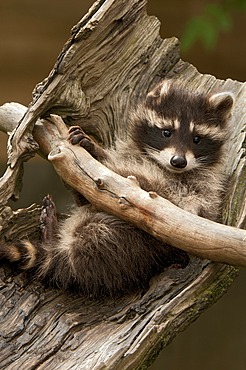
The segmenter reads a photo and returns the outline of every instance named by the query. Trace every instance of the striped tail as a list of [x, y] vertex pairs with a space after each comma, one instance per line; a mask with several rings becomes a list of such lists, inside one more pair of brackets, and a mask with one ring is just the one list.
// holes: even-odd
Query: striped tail
[[7, 260], [12, 263], [16, 263], [21, 270], [27, 270], [32, 269], [36, 265], [38, 257], [39, 257], [39, 251], [36, 246], [29, 241], [28, 240], [24, 240], [22, 241], [9, 243], [1, 241], [0, 242], [0, 259], [3, 259]]

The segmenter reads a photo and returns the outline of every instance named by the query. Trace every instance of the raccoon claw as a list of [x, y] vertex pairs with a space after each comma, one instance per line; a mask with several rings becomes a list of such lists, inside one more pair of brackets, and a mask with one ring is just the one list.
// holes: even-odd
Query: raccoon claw
[[80, 126], [72, 126], [69, 130], [68, 140], [72, 145], [76, 145], [78, 144], [82, 147], [86, 149], [88, 152], [93, 151], [95, 143], [94, 145], [93, 141], [90, 138], [90, 137], [86, 135]]
[[68, 141], [73, 145], [74, 145], [78, 144], [81, 140], [82, 139], [85, 137], [85, 133], [83, 131], [80, 126], [73, 126], [69, 129], [68, 133], [69, 133], [68, 137]]
[[101, 159], [105, 158], [105, 151], [98, 145], [87, 135], [84, 132], [80, 126], [72, 126], [69, 130], [68, 140], [72, 145], [76, 145], [78, 144], [91, 154], [95, 159]]
[[41, 238], [42, 242], [46, 244], [52, 241], [54, 238], [55, 233], [57, 226], [56, 208], [54, 203], [50, 195], [44, 196], [43, 203], [40, 218], [40, 224]]

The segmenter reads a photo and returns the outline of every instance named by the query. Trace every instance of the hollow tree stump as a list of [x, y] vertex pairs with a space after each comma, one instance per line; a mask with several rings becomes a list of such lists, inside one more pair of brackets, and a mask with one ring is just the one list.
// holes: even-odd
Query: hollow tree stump
[[[246, 221], [245, 190], [245, 111], [244, 104], [246, 95], [245, 84], [230, 80], [221, 81], [212, 76], [199, 74], [194, 67], [180, 60], [178, 42], [175, 38], [162, 40], [159, 35], [159, 21], [145, 13], [146, 0], [134, 0], [129, 2], [118, 0], [99, 0], [73, 29], [71, 38], [65, 45], [48, 78], [36, 87], [33, 100], [22, 119], [25, 108], [16, 111], [11, 104], [0, 109], [0, 125], [5, 132], [10, 131], [19, 123], [9, 139], [9, 167], [0, 182], [0, 199], [3, 206], [0, 214], [2, 233], [7, 240], [27, 236], [37, 238], [38, 234], [40, 207], [34, 205], [25, 210], [12, 211], [8, 206], [4, 206], [9, 198], [19, 196], [22, 162], [32, 156], [39, 147], [33, 138], [34, 126], [39, 118], [48, 117], [50, 113], [61, 115], [67, 123], [79, 124], [106, 146], [113, 144], [116, 135], [124, 137], [128, 109], [139, 101], [156, 82], [165, 77], [179, 78], [186, 82], [191, 90], [215, 88], [232, 91], [236, 96], [235, 125], [231, 138], [226, 170], [228, 174], [233, 175], [224, 210], [223, 222], [244, 229]], [[205, 310], [224, 294], [237, 275], [237, 268], [193, 257], [189, 265], [183, 270], [169, 269], [152, 280], [148, 291], [114, 300], [93, 301], [46, 287], [28, 275], [16, 272], [7, 264], [0, 267], [1, 301], [1, 342], [0, 369], [7, 369], [127, 369], [145, 368], [153, 361], [161, 348], [169, 343], [177, 333], [183, 330]], [[47, 141], [44, 135], [43, 139], [45, 147]]]

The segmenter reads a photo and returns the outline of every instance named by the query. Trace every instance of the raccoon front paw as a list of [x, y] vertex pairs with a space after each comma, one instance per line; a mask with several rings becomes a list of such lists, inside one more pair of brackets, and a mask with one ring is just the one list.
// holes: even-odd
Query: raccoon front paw
[[76, 145], [78, 144], [85, 149], [90, 153], [93, 155], [94, 155], [96, 145], [88, 135], [86, 135], [80, 126], [72, 126], [69, 130], [68, 140], [72, 145]]
[[108, 157], [106, 151], [95, 142], [87, 135], [84, 132], [80, 126], [72, 126], [69, 130], [68, 141], [73, 145], [79, 144], [82, 147], [86, 150], [96, 159], [100, 161], [100, 160], [104, 160]]
[[56, 207], [50, 195], [44, 196], [43, 203], [40, 218], [40, 225], [41, 239], [44, 244], [46, 244], [50, 243], [54, 240], [57, 227]]

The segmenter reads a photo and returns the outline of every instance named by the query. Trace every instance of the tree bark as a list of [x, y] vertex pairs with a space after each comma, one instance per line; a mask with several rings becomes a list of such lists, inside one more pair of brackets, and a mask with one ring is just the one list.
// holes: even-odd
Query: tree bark
[[[185, 81], [191, 90], [201, 88], [233, 91], [236, 97], [235, 126], [230, 141], [226, 171], [233, 175], [224, 210], [224, 223], [239, 227], [245, 227], [245, 161], [243, 145], [245, 138], [245, 85], [235, 81], [220, 81], [211, 76], [199, 74], [195, 68], [180, 60], [177, 39], [161, 40], [159, 36], [159, 23], [156, 18], [147, 16], [145, 9], [146, 0], [124, 2], [117, 0], [99, 0], [89, 12], [73, 29], [71, 38], [66, 44], [48, 78], [36, 88], [34, 99], [9, 141], [9, 167], [0, 182], [0, 199], [3, 205], [12, 196], [19, 197], [19, 179], [23, 161], [34, 154], [38, 146], [32, 135], [36, 121], [53, 113], [63, 116], [66, 122], [75, 122], [91, 133], [106, 146], [111, 145], [116, 135], [124, 137], [128, 109], [142, 98], [154, 83], [164, 77], [177, 77]], [[129, 369], [146, 368], [157, 355], [161, 347], [166, 346], [176, 334], [185, 328], [205, 310], [225, 293], [237, 274], [237, 268], [192, 257], [189, 265], [183, 270], [169, 269], [153, 279], [147, 291], [117, 300], [91, 301], [46, 287], [33, 280], [31, 276], [16, 272], [5, 264], [0, 270], [1, 297], [2, 301], [0, 367], [4, 369], [77, 369]], [[6, 239], [15, 239], [27, 235], [36, 239], [38, 232], [40, 207], [33, 207], [13, 213], [9, 207], [3, 207], [0, 216], [2, 232]], [[47, 135], [43, 136], [43, 145], [49, 147], [48, 132], [54, 126], [50, 123], [46, 128]], [[156, 203], [157, 199], [150, 199]]]

